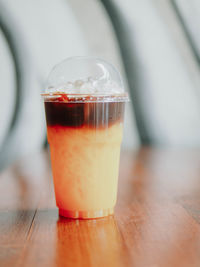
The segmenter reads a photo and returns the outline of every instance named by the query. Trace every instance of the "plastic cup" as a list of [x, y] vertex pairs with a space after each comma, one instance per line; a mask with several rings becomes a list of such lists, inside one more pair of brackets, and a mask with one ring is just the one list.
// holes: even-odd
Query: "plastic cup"
[[123, 124], [125, 103], [128, 99], [127, 95], [124, 91], [120, 76], [110, 64], [98, 59], [82, 57], [68, 59], [55, 67], [50, 74], [48, 81], [48, 87], [43, 95], [45, 107], [47, 127], [47, 136], [50, 147], [52, 168], [56, 201], [61, 216], [72, 218], [80, 218], [84, 219], [104, 217], [113, 214], [114, 208], [116, 203], [121, 140], [122, 142]]

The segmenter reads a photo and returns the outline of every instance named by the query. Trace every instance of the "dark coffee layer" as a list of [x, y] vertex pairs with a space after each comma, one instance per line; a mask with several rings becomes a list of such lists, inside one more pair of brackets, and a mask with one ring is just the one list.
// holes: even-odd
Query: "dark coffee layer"
[[79, 127], [86, 126], [94, 128], [104, 127], [108, 127], [114, 124], [123, 120], [125, 103], [121, 102], [109, 102], [73, 103], [67, 102], [49, 101], [45, 102], [45, 106], [47, 125], [49, 126], [53, 126], [57, 125], [69, 127]]

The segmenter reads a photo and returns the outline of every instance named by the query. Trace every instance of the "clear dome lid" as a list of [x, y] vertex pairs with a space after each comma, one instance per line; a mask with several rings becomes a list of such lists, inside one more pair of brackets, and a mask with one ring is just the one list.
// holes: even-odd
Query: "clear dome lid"
[[101, 59], [96, 58], [92, 57], [72, 57], [66, 59], [54, 67], [47, 78], [46, 87], [42, 95], [45, 97], [53, 97], [65, 94], [69, 99], [71, 98], [78, 97], [80, 102], [82, 97], [90, 97], [83, 100], [92, 101], [96, 101], [99, 97], [102, 101], [103, 97], [107, 99], [109, 98], [114, 101], [127, 101], [128, 99], [127, 93], [125, 93], [123, 82], [119, 73], [111, 64]]

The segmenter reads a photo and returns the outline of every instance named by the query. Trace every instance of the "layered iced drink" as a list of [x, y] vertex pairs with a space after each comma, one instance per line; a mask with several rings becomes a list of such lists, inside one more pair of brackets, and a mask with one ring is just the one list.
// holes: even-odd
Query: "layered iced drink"
[[120, 151], [120, 147], [122, 139], [123, 123], [125, 100], [126, 95], [122, 94], [118, 95], [110, 94], [105, 95], [85, 94], [71, 94], [60, 92], [54, 92], [44, 95], [44, 99], [47, 125], [47, 136], [50, 147], [53, 176], [56, 200], [60, 215], [71, 218], [95, 218], [102, 217], [113, 214], [113, 210], [116, 202]]

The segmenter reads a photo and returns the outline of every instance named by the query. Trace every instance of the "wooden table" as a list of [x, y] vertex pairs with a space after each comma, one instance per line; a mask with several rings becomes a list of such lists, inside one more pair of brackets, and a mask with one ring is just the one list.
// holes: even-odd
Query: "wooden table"
[[83, 266], [103, 266], [116, 267], [120, 266], [153, 267], [163, 266], [180, 267], [200, 267], [200, 150], [164, 150], [144, 148], [137, 152], [123, 152], [121, 158], [118, 203], [116, 209], [115, 216], [96, 220], [70, 220], [59, 217], [56, 209], [51, 178], [50, 165], [47, 152], [31, 156], [10, 167], [0, 175], [0, 266]]

